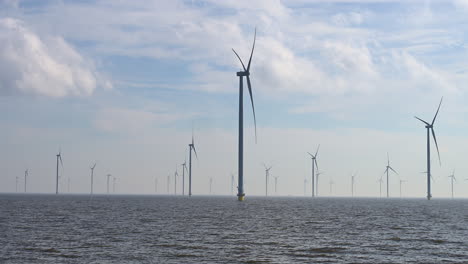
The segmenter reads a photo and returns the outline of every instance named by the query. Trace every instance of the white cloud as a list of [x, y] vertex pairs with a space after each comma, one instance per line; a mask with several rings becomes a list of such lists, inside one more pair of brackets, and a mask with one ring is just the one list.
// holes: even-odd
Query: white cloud
[[0, 94], [6, 95], [18, 93], [25, 94], [34, 94], [55, 97], [61, 97], [69, 95], [90, 95], [99, 84], [105, 88], [111, 87], [111, 83], [99, 75], [95, 70], [91, 62], [85, 58], [66, 42], [63, 38], [56, 36], [41, 37], [28, 28], [26, 24], [20, 20], [9, 18], [2, 18], [0, 24]]

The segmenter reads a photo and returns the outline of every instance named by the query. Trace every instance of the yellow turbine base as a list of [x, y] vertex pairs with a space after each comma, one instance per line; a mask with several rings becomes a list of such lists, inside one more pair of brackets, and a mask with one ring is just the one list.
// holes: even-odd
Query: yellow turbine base
[[244, 201], [244, 197], [246, 196], [241, 195], [243, 196], [238, 196], [238, 201]]

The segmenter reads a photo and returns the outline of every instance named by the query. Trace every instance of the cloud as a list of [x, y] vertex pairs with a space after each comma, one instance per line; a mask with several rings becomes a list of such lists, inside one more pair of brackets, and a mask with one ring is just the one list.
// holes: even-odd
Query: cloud
[[53, 36], [41, 37], [34, 32], [21, 20], [9, 18], [0, 19], [0, 95], [25, 94], [31, 94], [55, 97], [61, 97], [71, 95], [79, 96], [92, 94], [95, 89], [99, 86], [106, 88], [110, 88], [112, 86], [110, 82], [98, 74], [94, 68], [92, 63], [84, 57], [62, 38], [58, 36]]

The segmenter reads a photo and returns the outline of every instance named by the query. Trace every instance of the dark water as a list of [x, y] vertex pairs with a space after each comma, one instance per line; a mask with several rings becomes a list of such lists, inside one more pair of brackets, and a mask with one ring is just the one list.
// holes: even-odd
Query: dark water
[[255, 198], [248, 196], [245, 202], [238, 202], [230, 197], [197, 197], [187, 198], [136, 196], [120, 196], [116, 197], [94, 196], [91, 200], [88, 196], [16, 195], [0, 195], [0, 263], [468, 263], [468, 200], [426, 200], [346, 199]]

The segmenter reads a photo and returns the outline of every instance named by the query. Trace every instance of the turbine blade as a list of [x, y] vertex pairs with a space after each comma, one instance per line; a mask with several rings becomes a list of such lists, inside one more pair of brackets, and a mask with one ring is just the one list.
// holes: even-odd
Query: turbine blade
[[317, 160], [315, 158], [314, 160], [315, 165], [318, 171], [318, 168], [319, 170]]
[[320, 144], [319, 144], [315, 154], [315, 159], [317, 157], [319, 149], [320, 149]]
[[246, 71], [249, 72], [252, 58], [255, 46], [256, 36], [256, 29], [255, 27], [254, 39], [252, 48], [251, 53], [248, 64], [247, 69]]
[[198, 157], [195, 146], [194, 144], [192, 147], [194, 151], [194, 153], [198, 161]]
[[398, 175], [399, 175], [393, 168], [389, 166], [389, 167], [392, 171]]
[[438, 155], [439, 161], [440, 166], [441, 164], [440, 154], [439, 150], [438, 145], [435, 134], [434, 130], [431, 126], [431, 129], [433, 137], [436, 147]]
[[244, 65], [241, 59], [237, 53], [234, 49], [232, 49], [235, 54], [241, 63], [244, 70], [244, 71], [248, 71], [247, 70]]
[[252, 90], [251, 85], [250, 78], [247, 74], [247, 80], [248, 88], [250, 96], [252, 107], [254, 120], [255, 132], [255, 142], [257, 142], [257, 137], [256, 122], [256, 118], [254, 105], [253, 98]]
[[442, 97], [439, 104], [438, 108], [431, 124], [432, 125], [433, 125], [439, 112], [443, 98], [444, 97]]
[[315, 158], [314, 155], [313, 156], [310, 152], [306, 152], [313, 158]]
[[429, 123], [421, 119], [416, 116], [414, 116], [414, 117], [427, 125], [431, 125]]
[[62, 160], [61, 155], [59, 155], [59, 159], [62, 167], [63, 167], [63, 163]]
[[389, 165], [389, 153], [387, 151], [387, 155], [388, 167]]

